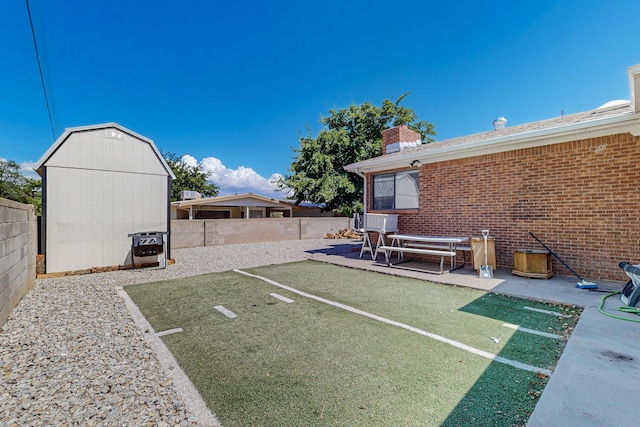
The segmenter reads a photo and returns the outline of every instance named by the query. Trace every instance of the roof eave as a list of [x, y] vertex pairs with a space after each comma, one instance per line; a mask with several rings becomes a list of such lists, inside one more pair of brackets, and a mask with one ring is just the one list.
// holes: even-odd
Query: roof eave
[[197, 199], [171, 202], [174, 205], [180, 207], [185, 207], [203, 205], [207, 204], [221, 206], [232, 206], [234, 201], [245, 199], [251, 199], [267, 204], [272, 204], [265, 207], [272, 207], [279, 206], [282, 204], [280, 200], [265, 197], [249, 193], [248, 193], [238, 195], [213, 197]]
[[423, 164], [440, 162], [444, 161], [509, 151], [572, 141], [621, 133], [630, 133], [636, 136], [640, 136], [640, 113], [628, 113], [621, 115], [588, 121], [511, 135], [429, 150], [411, 150], [396, 156], [382, 156], [346, 165], [343, 169], [355, 173], [366, 173], [394, 169], [408, 168], [411, 161], [418, 160]]

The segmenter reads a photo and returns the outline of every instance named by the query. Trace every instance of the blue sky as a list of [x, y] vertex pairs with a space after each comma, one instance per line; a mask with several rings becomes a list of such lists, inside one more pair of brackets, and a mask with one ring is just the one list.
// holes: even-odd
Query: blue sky
[[[434, 123], [438, 140], [490, 130], [493, 119], [504, 115], [508, 126], [593, 109], [613, 99], [630, 99], [626, 67], [640, 63], [638, 28], [640, 1], [466, 1], [448, 2], [420, 1], [332, 1], [112, 0], [105, 2], [78, 0], [29, 0], [57, 139], [65, 128], [113, 121], [153, 140], [163, 150], [187, 156], [189, 162], [203, 162], [223, 194], [251, 192], [273, 196], [269, 180], [275, 174], [286, 174], [301, 134], [318, 134], [320, 117], [332, 109], [369, 101], [377, 105], [410, 92], [402, 104], [415, 110], [420, 119]], [[27, 166], [38, 159], [53, 142], [24, 0], [9, 0], [0, 5], [0, 158], [14, 160]]]

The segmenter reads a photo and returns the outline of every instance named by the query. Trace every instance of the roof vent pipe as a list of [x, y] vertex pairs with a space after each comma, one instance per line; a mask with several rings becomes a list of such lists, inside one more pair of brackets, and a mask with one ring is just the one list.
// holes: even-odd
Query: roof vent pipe
[[504, 129], [506, 125], [507, 121], [507, 119], [503, 117], [499, 117], [493, 121], [494, 130]]

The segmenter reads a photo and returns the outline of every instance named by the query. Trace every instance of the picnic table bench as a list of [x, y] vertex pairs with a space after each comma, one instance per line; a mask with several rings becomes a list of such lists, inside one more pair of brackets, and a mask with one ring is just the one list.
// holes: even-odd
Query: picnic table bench
[[[459, 268], [463, 267], [466, 261], [464, 257], [462, 266], [457, 266], [457, 251], [469, 251], [472, 249], [467, 246], [459, 246], [459, 244], [468, 241], [468, 237], [425, 236], [415, 235], [393, 234], [388, 236], [391, 241], [391, 245], [382, 245], [378, 247], [378, 251], [384, 251], [386, 264], [389, 266], [395, 265], [391, 262], [391, 257], [394, 252], [398, 254], [398, 260], [395, 264], [405, 262], [404, 254], [408, 253], [412, 255], [411, 261], [414, 255], [432, 255], [440, 257], [440, 274], [444, 274]], [[444, 270], [444, 261], [445, 257], [450, 257], [450, 270]]]

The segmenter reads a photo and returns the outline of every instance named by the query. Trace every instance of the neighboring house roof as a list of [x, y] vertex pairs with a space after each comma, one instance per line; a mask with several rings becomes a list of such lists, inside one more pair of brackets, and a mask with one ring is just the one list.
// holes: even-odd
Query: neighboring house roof
[[318, 208], [322, 209], [326, 208], [326, 204], [324, 203], [301, 202], [297, 204], [295, 200], [279, 200], [283, 203], [284, 203], [305, 208]]
[[189, 200], [172, 202], [172, 205], [179, 207], [186, 207], [203, 205], [212, 206], [240, 206], [263, 207], [283, 207], [282, 201], [248, 193], [245, 194], [207, 198]]
[[495, 153], [609, 135], [629, 132], [636, 136], [640, 135], [640, 98], [640, 72], [640, 64], [628, 69], [631, 91], [631, 101], [607, 103], [598, 109], [510, 127], [450, 139], [426, 144], [344, 166], [347, 171], [358, 173], [367, 173], [399, 168], [407, 168], [412, 161], [417, 160], [424, 164]]
[[91, 125], [66, 128], [62, 135], [54, 142], [38, 161], [34, 169], [37, 173], [41, 175], [41, 168], [64, 142], [65, 142], [70, 135], [77, 132], [91, 131], [96, 130], [113, 128], [125, 133], [146, 143], [151, 147], [158, 159], [171, 177], [172, 179], [176, 179], [172, 170], [167, 163], [164, 157], [157, 148], [152, 140], [113, 122], [108, 123]]

